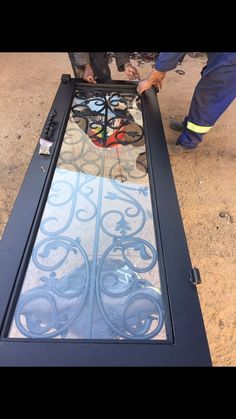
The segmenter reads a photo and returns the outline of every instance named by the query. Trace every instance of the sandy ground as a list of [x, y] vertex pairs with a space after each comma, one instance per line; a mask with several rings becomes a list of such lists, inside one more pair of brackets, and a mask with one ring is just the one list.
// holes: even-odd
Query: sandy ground
[[[205, 62], [205, 57], [192, 58], [187, 56], [179, 69], [184, 70], [186, 74], [180, 75], [173, 71], [168, 73], [162, 91], [158, 94], [166, 136], [170, 149], [172, 166], [190, 253], [193, 266], [199, 267], [203, 282], [198, 288], [203, 315], [214, 366], [228, 366], [236, 365], [236, 293], [235, 289], [236, 271], [236, 254], [234, 245], [236, 241], [236, 171], [235, 167], [236, 157], [236, 100], [229, 108], [205, 137], [204, 141], [196, 152], [187, 154], [174, 154], [171, 147], [178, 135], [169, 129], [170, 118], [182, 118], [187, 114], [194, 87], [200, 76], [200, 71]], [[44, 122], [56, 92], [62, 73], [72, 73], [69, 60], [66, 53], [0, 53], [0, 137], [1, 141], [0, 156], [1, 175], [0, 180], [0, 237], [1, 237], [23, 180]], [[125, 79], [125, 74], [116, 72], [114, 63], [112, 63], [113, 79]], [[149, 72], [151, 64], [145, 64], [139, 68], [142, 77]], [[223, 212], [224, 218], [218, 215]]]

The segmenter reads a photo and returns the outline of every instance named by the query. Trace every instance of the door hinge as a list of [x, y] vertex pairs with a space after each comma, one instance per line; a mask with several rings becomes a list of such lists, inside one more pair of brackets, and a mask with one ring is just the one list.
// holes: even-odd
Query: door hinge
[[55, 125], [54, 120], [57, 115], [57, 111], [54, 109], [52, 109], [48, 117], [47, 121], [43, 130], [40, 137], [39, 143], [40, 145], [39, 150], [39, 154], [48, 155], [50, 155], [50, 149], [52, 145], [54, 140], [52, 136], [55, 128]]
[[191, 282], [195, 285], [197, 285], [201, 283], [201, 278], [199, 269], [195, 267], [193, 267], [190, 273], [190, 278]]

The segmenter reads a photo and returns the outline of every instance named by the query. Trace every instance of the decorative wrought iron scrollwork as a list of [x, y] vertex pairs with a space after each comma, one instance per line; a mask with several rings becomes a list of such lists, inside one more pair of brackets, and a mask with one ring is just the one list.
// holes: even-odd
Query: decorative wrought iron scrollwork
[[[80, 102], [72, 106], [72, 113], [74, 117], [83, 118], [86, 122], [85, 132], [88, 134], [91, 139], [101, 140], [101, 136], [104, 140], [103, 142], [105, 147], [110, 147], [116, 144], [126, 145], [131, 144], [136, 145], [144, 136], [143, 126], [136, 124], [136, 130], [129, 130], [128, 135], [126, 135], [126, 139], [121, 139], [124, 135], [126, 127], [127, 127], [134, 122], [134, 118], [130, 112], [130, 108], [136, 104], [137, 109], [140, 108], [139, 97], [135, 94], [117, 94], [117, 92], [107, 95], [103, 92], [96, 91], [94, 95], [98, 97], [92, 97], [82, 100], [81, 99], [81, 94], [80, 90], [75, 96]], [[109, 142], [106, 140], [111, 137], [110, 132], [111, 130], [113, 133], [114, 140]]]
[[[125, 339], [150, 339], [159, 333], [163, 327], [164, 319], [164, 314], [162, 298], [159, 290], [151, 285], [148, 281], [141, 278], [138, 273], [143, 273], [148, 271], [154, 267], [157, 261], [157, 253], [153, 246], [146, 240], [131, 238], [125, 238], [120, 240], [115, 240], [113, 244], [108, 248], [101, 258], [96, 279], [96, 292], [98, 304], [105, 323], [109, 325], [111, 334], [115, 337], [122, 337]], [[132, 248], [135, 249], [139, 255], [139, 259], [147, 265], [136, 266], [126, 255], [127, 250]], [[106, 261], [113, 261], [112, 269], [107, 269]], [[114, 259], [114, 253], [120, 252], [120, 259]], [[119, 277], [122, 272], [123, 280]]]
[[[119, 182], [115, 180], [112, 180], [111, 183], [122, 195], [112, 192], [108, 192], [104, 199], [108, 199], [112, 201], [119, 201], [119, 203], [127, 203], [128, 206], [123, 212], [119, 210], [109, 210], [104, 213], [101, 217], [100, 222], [100, 226], [104, 233], [113, 238], [125, 236], [128, 237], [134, 236], [140, 232], [144, 226], [146, 217], [144, 208], [140, 204], [132, 195], [127, 192], [127, 190], [132, 191], [138, 190], [140, 188], [131, 187]], [[140, 221], [137, 227], [133, 228], [129, 221], [130, 219], [134, 218], [139, 219], [136, 217], [140, 217]], [[113, 221], [113, 229], [108, 230], [105, 225], [105, 221], [110, 217]]]
[[[164, 313], [163, 302], [158, 279], [154, 282], [150, 281], [149, 273], [153, 272], [158, 278], [158, 256], [154, 239], [149, 238], [145, 229], [150, 216], [147, 203], [151, 203], [148, 183], [144, 181], [148, 173], [140, 172], [130, 159], [131, 151], [144, 153], [144, 131], [142, 125], [136, 122], [141, 115], [139, 98], [136, 94], [98, 91], [92, 93], [85, 89], [76, 91], [71, 113], [55, 173], [26, 276], [25, 286], [17, 304], [15, 312], [15, 325], [22, 336], [37, 338], [51, 338], [55, 337], [68, 338], [150, 339], [158, 337], [164, 328]], [[110, 149], [114, 146], [123, 146], [122, 159]], [[32, 280], [37, 286], [29, 286]], [[110, 154], [112, 160], [107, 164]]]
[[[42, 276], [39, 280], [45, 284], [41, 286], [33, 288], [21, 296], [17, 305], [15, 315], [15, 321], [18, 329], [24, 336], [31, 337], [43, 337], [50, 338], [58, 336], [65, 337], [69, 329], [80, 315], [86, 301], [89, 289], [89, 281], [90, 271], [88, 258], [78, 238], [75, 241], [68, 237], [61, 236], [56, 238], [47, 238], [41, 241], [35, 246], [32, 257], [35, 265], [42, 271], [50, 272], [50, 276]], [[77, 268], [59, 278], [56, 275], [55, 271], [66, 263], [68, 256], [70, 252], [80, 255], [83, 262], [83, 270]], [[46, 263], [47, 260], [51, 261], [51, 253], [55, 250], [61, 248], [65, 251], [60, 260], [52, 265]], [[39, 258], [43, 259], [45, 263], [39, 262]]]

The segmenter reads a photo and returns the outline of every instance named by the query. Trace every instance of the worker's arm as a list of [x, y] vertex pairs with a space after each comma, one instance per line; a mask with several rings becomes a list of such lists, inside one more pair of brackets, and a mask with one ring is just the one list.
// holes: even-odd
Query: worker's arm
[[155, 65], [155, 69], [158, 71], [164, 72], [172, 70], [176, 67], [179, 61], [183, 58], [186, 53], [185, 52], [181, 52], [175, 53], [171, 52], [169, 53], [160, 53], [156, 61]]
[[118, 71], [125, 71], [128, 78], [132, 80], [135, 79], [139, 79], [139, 74], [136, 68], [131, 64], [128, 53], [115, 53], [116, 63]]
[[83, 75], [83, 79], [91, 83], [96, 83], [93, 70], [90, 61], [90, 57], [89, 52], [75, 52], [74, 55], [75, 61], [78, 68], [83, 68], [84, 72]]
[[165, 76], [167, 71], [174, 69], [177, 65], [179, 61], [186, 53], [182, 52], [178, 53], [160, 53], [159, 56], [156, 61], [155, 68], [149, 75], [148, 77], [140, 81], [138, 85], [137, 90], [139, 94], [143, 93], [144, 91], [148, 89], [153, 85], [159, 88], [163, 87], [162, 86], [162, 82]]
[[90, 59], [89, 52], [75, 52], [73, 53], [75, 60], [76, 64], [79, 66], [83, 66], [87, 64], [90, 64]]
[[115, 56], [117, 68], [119, 72], [125, 71], [125, 64], [126, 64], [130, 63], [129, 54], [127, 53], [115, 53]]

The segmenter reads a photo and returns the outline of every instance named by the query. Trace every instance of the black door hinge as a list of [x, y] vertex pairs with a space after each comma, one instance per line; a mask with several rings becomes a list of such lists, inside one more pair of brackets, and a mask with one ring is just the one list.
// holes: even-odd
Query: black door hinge
[[191, 282], [195, 285], [197, 285], [201, 283], [201, 278], [199, 269], [195, 267], [193, 267], [190, 273], [190, 278]]
[[53, 140], [53, 135], [56, 125], [54, 121], [54, 120], [57, 115], [57, 111], [54, 109], [52, 109], [48, 117], [40, 137], [39, 142], [40, 146], [39, 147], [39, 154], [46, 155], [50, 155], [50, 149], [53, 143], [54, 139]]
[[48, 140], [52, 142], [53, 142], [53, 140], [52, 135], [55, 127], [55, 123], [54, 120], [57, 115], [57, 111], [54, 109], [53, 108], [49, 114], [49, 115], [43, 130], [41, 134], [41, 138], [46, 139], [44, 140]]

